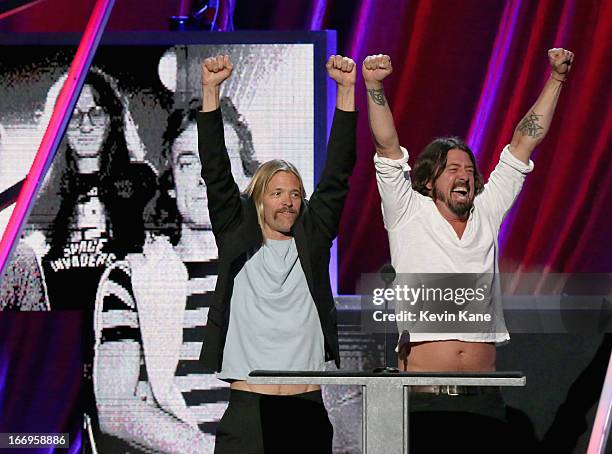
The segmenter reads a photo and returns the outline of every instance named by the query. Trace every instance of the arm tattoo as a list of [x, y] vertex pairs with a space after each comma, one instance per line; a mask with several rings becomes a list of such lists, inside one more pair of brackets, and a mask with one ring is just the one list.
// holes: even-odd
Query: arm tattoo
[[526, 135], [531, 137], [536, 138], [542, 134], [543, 127], [539, 123], [540, 118], [544, 115], [538, 115], [533, 111], [532, 111], [523, 118], [517, 128], [521, 133], [522, 135]]
[[373, 102], [378, 105], [383, 106], [386, 104], [386, 99], [384, 95], [384, 91], [381, 87], [380, 89], [367, 89], [367, 91]]

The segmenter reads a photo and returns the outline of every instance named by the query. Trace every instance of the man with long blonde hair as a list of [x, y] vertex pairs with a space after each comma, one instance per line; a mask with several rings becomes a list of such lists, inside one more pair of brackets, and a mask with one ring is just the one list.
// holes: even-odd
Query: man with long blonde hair
[[240, 193], [233, 178], [224, 139], [219, 97], [221, 83], [231, 75], [234, 66], [226, 54], [205, 59], [202, 65], [203, 107], [197, 118], [199, 150], [202, 166], [202, 175], [207, 187], [210, 218], [219, 252], [219, 271], [214, 300], [209, 310], [207, 330], [200, 359], [207, 369], [219, 372], [218, 377], [231, 383], [230, 402], [217, 430], [215, 453], [295, 452], [298, 446], [301, 452], [331, 453], [333, 430], [323, 403], [320, 387], [313, 385], [251, 385], [246, 382], [249, 372], [257, 369], [280, 370], [324, 370], [326, 361], [332, 360], [339, 366], [337, 319], [328, 273], [331, 244], [336, 235], [356, 156], [355, 134], [356, 116], [354, 99], [355, 65], [351, 59], [332, 55], [326, 65], [329, 76], [337, 82], [337, 107], [329, 140], [325, 168], [313, 195], [307, 200], [301, 176], [294, 164], [281, 160], [270, 160], [259, 167], [244, 194]]

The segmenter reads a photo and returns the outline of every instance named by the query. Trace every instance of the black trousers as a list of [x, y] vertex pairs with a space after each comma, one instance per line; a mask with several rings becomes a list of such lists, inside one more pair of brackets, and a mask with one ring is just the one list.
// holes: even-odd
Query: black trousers
[[502, 398], [501, 392], [496, 392], [474, 395], [459, 395], [455, 396], [420, 393], [410, 394], [409, 434], [410, 454], [441, 452], [504, 453], [536, 452], [537, 442], [531, 425], [527, 418], [523, 419], [516, 416], [516, 411], [506, 407]]
[[323, 454], [332, 453], [333, 429], [322, 399], [321, 390], [301, 394], [286, 396], [267, 395], [243, 391], [231, 390], [228, 407], [219, 424], [216, 434], [215, 454], [267, 454], [299, 452], [319, 453]]

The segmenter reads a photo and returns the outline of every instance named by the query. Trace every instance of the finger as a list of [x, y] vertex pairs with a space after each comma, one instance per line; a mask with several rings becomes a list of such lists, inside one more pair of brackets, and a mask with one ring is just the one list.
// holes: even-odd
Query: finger
[[372, 69], [376, 69], [378, 68], [380, 63], [379, 56], [374, 56], [371, 61]]
[[212, 72], [214, 67], [213, 63], [213, 59], [209, 58], [207, 58], [206, 60], [205, 58], [204, 64], [206, 68], [209, 72]]
[[348, 61], [348, 65], [347, 70], [348, 72], [352, 72], [355, 67], [355, 62], [351, 59], [349, 57]]
[[222, 55], [218, 55], [216, 58], [216, 60], [218, 67], [219, 70], [223, 70], [225, 66], [224, 65], [224, 56]]
[[341, 65], [341, 69], [343, 72], [347, 72], [348, 68], [348, 59], [345, 57], [343, 57]]
[[334, 67], [337, 69], [341, 69], [343, 57], [339, 55], [336, 55], [334, 61]]
[[568, 51], [564, 51], [563, 58], [563, 63], [567, 65], [568, 67], [571, 65], [572, 61], [572, 53]]
[[332, 69], [333, 67], [333, 62], [335, 55], [330, 55], [329, 59], [328, 60], [325, 65], [328, 70]]
[[369, 57], [369, 69], [371, 70], [375, 70], [377, 67], [377, 60], [376, 56], [373, 56]]
[[228, 56], [227, 54], [223, 56], [223, 65], [225, 68], [232, 69], [233, 66], [230, 59], [229, 54]]
[[218, 72], [218, 63], [216, 57], [211, 57], [210, 63], [211, 67], [211, 72], [215, 72], [214, 73]]
[[363, 64], [364, 68], [368, 70], [372, 69], [370, 68], [371, 56], [368, 56], [364, 59]]

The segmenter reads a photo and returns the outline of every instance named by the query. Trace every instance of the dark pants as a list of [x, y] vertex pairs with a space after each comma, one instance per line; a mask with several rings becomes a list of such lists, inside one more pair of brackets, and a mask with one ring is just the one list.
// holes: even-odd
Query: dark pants
[[288, 396], [267, 395], [242, 391], [231, 390], [229, 405], [218, 426], [216, 436], [215, 454], [247, 454], [304, 452], [319, 453], [332, 453], [333, 429], [323, 402], [321, 392], [317, 391]]
[[439, 452], [504, 453], [530, 452], [535, 446], [536, 441], [529, 423], [523, 426], [516, 423], [516, 418], [508, 418], [509, 413], [504, 403], [500, 391], [493, 393], [455, 396], [420, 393], [410, 394], [410, 423], [409, 441], [411, 454]]

